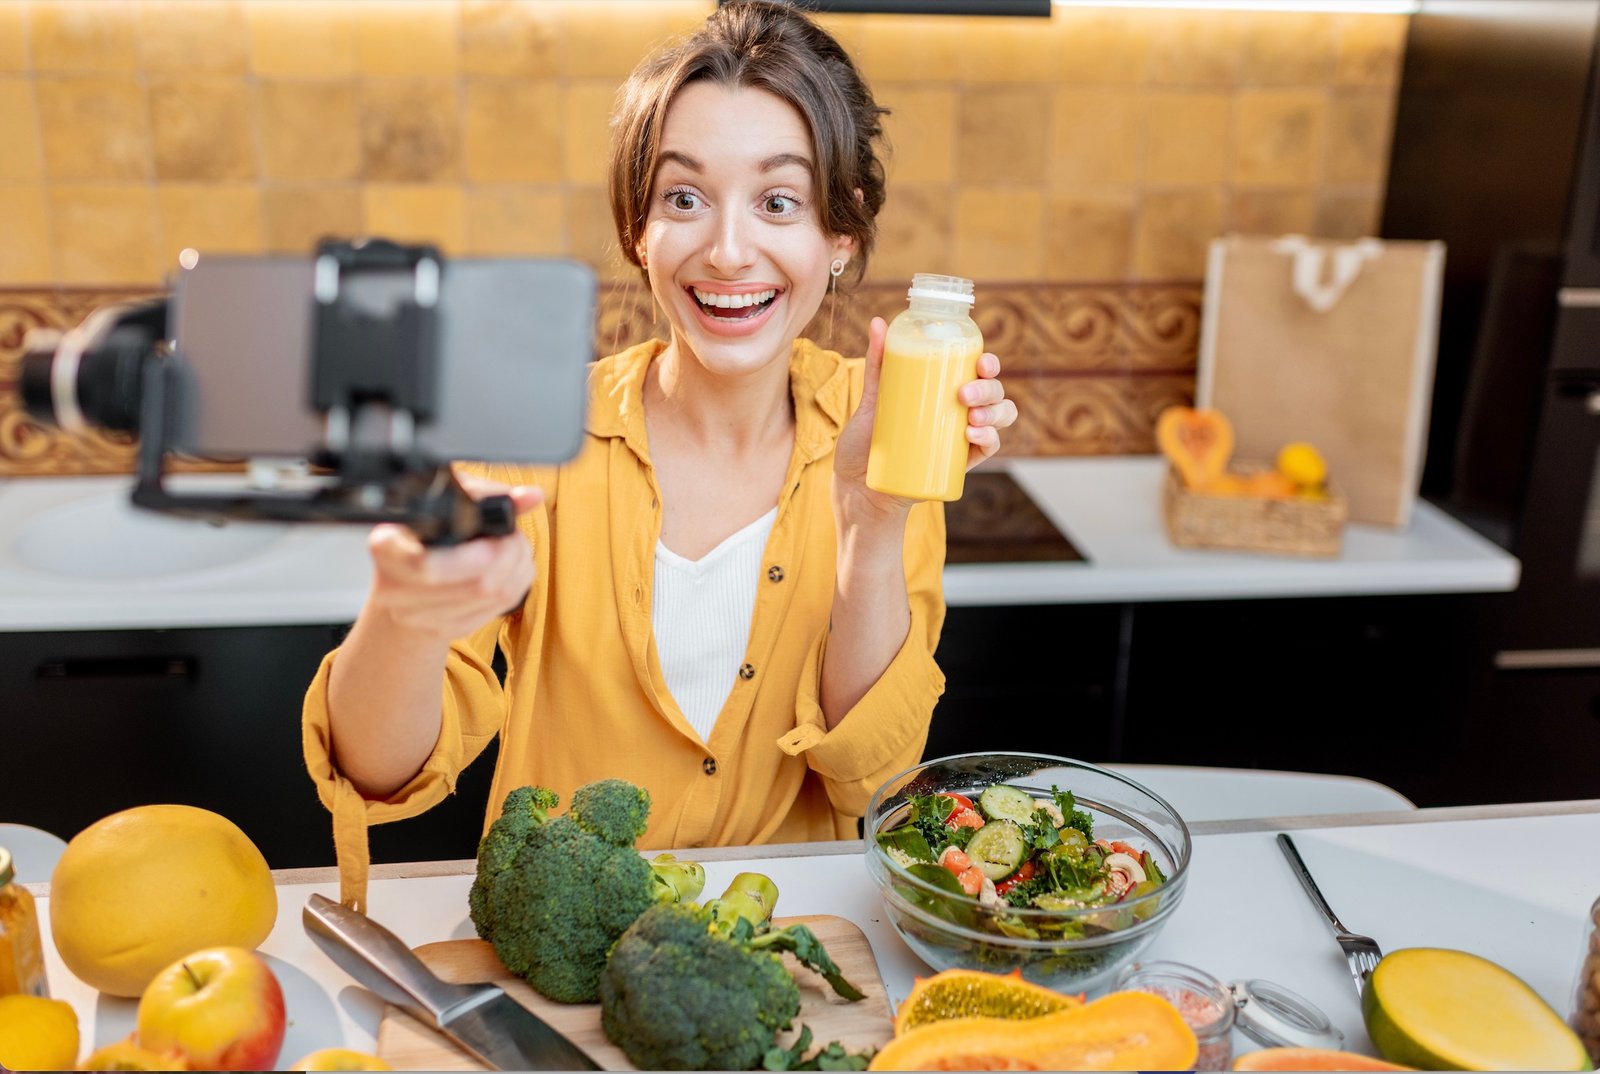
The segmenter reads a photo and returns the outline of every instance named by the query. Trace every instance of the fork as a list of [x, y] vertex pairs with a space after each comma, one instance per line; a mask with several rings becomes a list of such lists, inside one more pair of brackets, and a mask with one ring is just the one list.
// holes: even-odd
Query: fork
[[1337, 942], [1344, 954], [1359, 995], [1363, 993], [1368, 979], [1383, 956], [1378, 944], [1370, 937], [1351, 932], [1340, 920], [1323, 896], [1288, 833], [1278, 833], [1277, 840], [1294, 873], [1314, 903], [1332, 927]]

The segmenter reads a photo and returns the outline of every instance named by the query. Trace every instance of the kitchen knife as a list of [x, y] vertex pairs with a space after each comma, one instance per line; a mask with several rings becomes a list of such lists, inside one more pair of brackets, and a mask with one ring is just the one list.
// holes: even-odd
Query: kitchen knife
[[445, 1034], [490, 1067], [501, 1070], [601, 1070], [590, 1056], [494, 984], [452, 984], [439, 979], [396, 935], [362, 914], [314, 892], [308, 899], [302, 914], [305, 932], [337, 965], [389, 1003]]

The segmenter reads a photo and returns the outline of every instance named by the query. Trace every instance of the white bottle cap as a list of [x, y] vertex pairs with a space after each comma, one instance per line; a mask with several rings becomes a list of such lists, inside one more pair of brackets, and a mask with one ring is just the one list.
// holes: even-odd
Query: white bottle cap
[[963, 278], [936, 274], [918, 273], [913, 276], [912, 285], [907, 293], [909, 299], [926, 299], [961, 302], [971, 306], [976, 302], [973, 293], [973, 281]]

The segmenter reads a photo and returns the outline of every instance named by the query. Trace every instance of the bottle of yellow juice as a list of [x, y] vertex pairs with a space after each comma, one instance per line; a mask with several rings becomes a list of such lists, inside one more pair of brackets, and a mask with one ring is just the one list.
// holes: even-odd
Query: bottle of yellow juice
[[890, 322], [885, 345], [866, 479], [870, 489], [917, 500], [953, 501], [961, 497], [969, 448], [965, 435], [969, 408], [958, 399], [959, 387], [977, 378], [977, 361], [984, 348], [981, 333], [969, 314], [974, 301], [972, 281], [956, 277], [918, 273], [908, 291], [909, 307]]

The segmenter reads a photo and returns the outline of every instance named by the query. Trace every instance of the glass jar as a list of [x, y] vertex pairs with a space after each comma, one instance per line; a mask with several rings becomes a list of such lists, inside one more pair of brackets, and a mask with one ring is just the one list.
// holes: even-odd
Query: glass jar
[[1196, 1037], [1199, 1047], [1194, 1069], [1198, 1071], [1225, 1071], [1231, 1069], [1233, 1048], [1231, 1036], [1236, 1014], [1233, 996], [1219, 980], [1192, 967], [1173, 962], [1132, 963], [1122, 970], [1117, 980], [1118, 990], [1134, 990], [1152, 993], [1172, 1003]]
[[961, 386], [977, 378], [977, 362], [983, 350], [982, 334], [969, 315], [974, 300], [972, 280], [919, 272], [908, 291], [909, 307], [896, 316], [888, 327], [879, 382], [866, 482], [875, 491], [911, 499], [949, 501], [961, 498], [970, 445], [966, 438], [968, 407], [958, 397]]
[[22, 994], [43, 997], [49, 996], [36, 907], [32, 894], [14, 881], [15, 872], [11, 852], [0, 846], [0, 995]]
[[1583, 930], [1585, 938], [1574, 987], [1570, 1024], [1583, 1043], [1592, 1062], [1600, 1066], [1600, 898], [1591, 907]]
[[1204, 1071], [1231, 1069], [1233, 1051], [1231, 1030], [1236, 1027], [1263, 1047], [1292, 1047], [1340, 1050], [1344, 1036], [1317, 1007], [1297, 994], [1273, 982], [1255, 979], [1237, 981], [1227, 984], [1198, 968], [1174, 962], [1132, 963], [1119, 973], [1116, 988], [1148, 991], [1172, 1002], [1196, 1036], [1199, 1047], [1195, 1070]]

